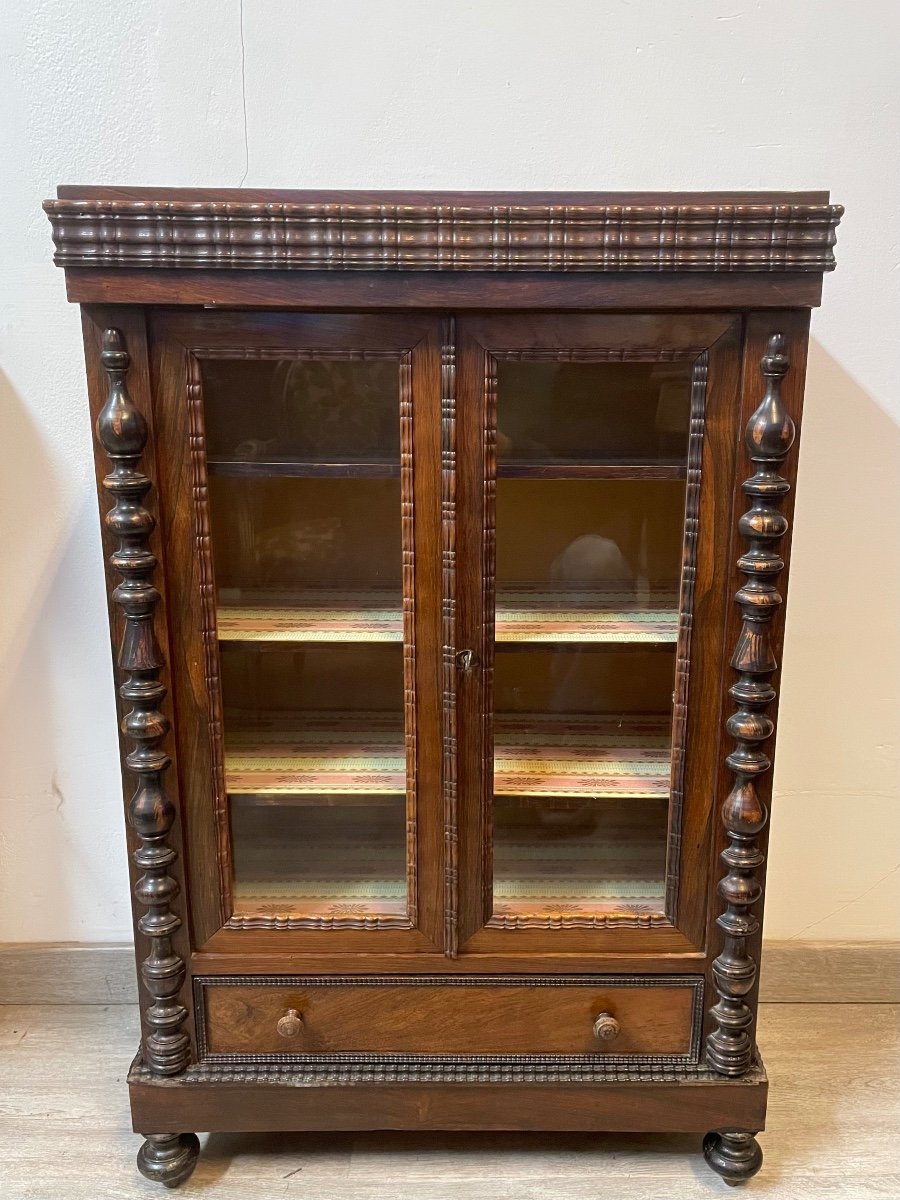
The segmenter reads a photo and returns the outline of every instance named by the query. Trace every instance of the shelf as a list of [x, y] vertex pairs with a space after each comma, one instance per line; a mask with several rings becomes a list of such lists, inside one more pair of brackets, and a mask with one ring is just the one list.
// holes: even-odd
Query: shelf
[[522, 588], [498, 591], [495, 616], [495, 638], [499, 647], [507, 643], [571, 644], [676, 643], [678, 630], [678, 592], [673, 590], [658, 591], [644, 603], [635, 601], [633, 592], [594, 589], [588, 592]]
[[[560, 480], [568, 479], [649, 480], [685, 480], [687, 473], [686, 462], [633, 461], [583, 462], [512, 460], [499, 460], [497, 467], [497, 478]], [[211, 476], [250, 478], [324, 478], [400, 479], [400, 461], [370, 460], [338, 461], [302, 460], [232, 460], [207, 458], [207, 473]]]
[[[225, 752], [226, 789], [231, 794], [310, 796], [358, 795], [393, 796], [406, 793], [406, 768], [402, 724], [396, 716], [372, 713], [297, 713], [272, 716], [272, 724], [282, 726], [226, 735]], [[302, 731], [295, 728], [302, 721]]]
[[497, 468], [497, 478], [542, 479], [657, 480], [684, 480], [687, 476], [686, 462], [633, 461], [577, 462], [500, 459]]
[[254, 478], [334, 478], [387, 479], [400, 478], [400, 461], [369, 461], [363, 460], [346, 462], [307, 460], [260, 461], [256, 460], [227, 460], [207, 459], [207, 473], [211, 476]]
[[289, 591], [260, 591], [253, 594], [253, 604], [248, 606], [221, 605], [217, 612], [218, 637], [221, 642], [277, 642], [300, 643], [386, 642], [403, 643], [403, 633], [398, 588], [391, 591], [350, 591], [312, 590], [307, 592]]
[[[633, 593], [609, 591], [569, 592], [525, 588], [500, 591], [496, 602], [495, 635], [498, 647], [565, 644], [570, 645], [675, 644], [678, 631], [678, 598], [675, 590], [659, 591], [643, 604], [633, 600]], [[253, 593], [251, 606], [223, 605], [218, 608], [218, 634], [221, 642], [284, 643], [403, 642], [402, 616], [396, 591], [312, 591], [305, 592], [261, 591]]]
[[[668, 798], [670, 769], [670, 722], [664, 717], [595, 718], [531, 715], [496, 719], [494, 796], [579, 798], [589, 800], [613, 798], [645, 799]], [[395, 718], [377, 714], [320, 714], [292, 717], [294, 724], [302, 720], [304, 729], [261, 729], [227, 736], [225, 751], [226, 788], [231, 795], [275, 796], [394, 795], [406, 793], [406, 764], [403, 735]]]
[[587, 799], [668, 797], [670, 774], [670, 723], [668, 718], [632, 716], [625, 718], [571, 717], [530, 715], [495, 719], [494, 796], [581, 798]]

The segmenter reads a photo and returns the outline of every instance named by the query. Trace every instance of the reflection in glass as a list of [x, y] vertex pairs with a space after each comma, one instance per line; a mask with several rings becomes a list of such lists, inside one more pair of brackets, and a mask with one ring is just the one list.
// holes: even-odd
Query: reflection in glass
[[617, 363], [502, 361], [497, 364], [498, 410], [498, 454], [502, 474], [504, 462], [588, 464], [598, 462], [626, 464], [685, 463], [689, 425], [689, 366], [683, 362], [633, 362]]
[[398, 365], [396, 359], [342, 360], [309, 356], [297, 360], [204, 360], [203, 377], [225, 745], [225, 780], [230, 806], [235, 914], [278, 919], [405, 914], [407, 861], [406, 765], [404, 707]]
[[372, 356], [359, 360], [301, 359], [263, 361], [236, 359], [211, 360], [204, 363], [207, 453], [210, 464], [230, 461], [371, 463], [387, 467], [399, 465], [398, 375], [397, 360]]
[[301, 806], [289, 800], [265, 804], [260, 797], [232, 796], [231, 824], [234, 847], [234, 893], [237, 910], [277, 914], [299, 912], [312, 916], [391, 911], [404, 903], [406, 883], [404, 794], [384, 798], [383, 804], [343, 796], [330, 804], [311, 797], [308, 805]]
[[505, 917], [576, 911], [587, 915], [663, 912], [672, 748], [672, 700], [683, 540], [690, 408], [690, 363], [552, 363], [511, 361], [497, 364], [498, 475], [496, 495], [496, 593], [494, 689], [494, 912]]

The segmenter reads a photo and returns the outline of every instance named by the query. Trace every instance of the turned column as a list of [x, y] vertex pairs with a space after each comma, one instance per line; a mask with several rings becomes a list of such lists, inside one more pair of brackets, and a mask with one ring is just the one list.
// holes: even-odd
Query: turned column
[[124, 762], [138, 782], [128, 807], [128, 819], [139, 840], [132, 859], [141, 873], [134, 887], [135, 897], [146, 909], [137, 926], [149, 940], [149, 951], [139, 970], [150, 1003], [142, 1003], [146, 1033], [142, 1048], [144, 1066], [156, 1075], [169, 1076], [183, 1072], [190, 1059], [190, 1042], [183, 1028], [188, 1013], [178, 999], [185, 977], [185, 964], [173, 947], [173, 936], [182, 924], [172, 905], [180, 891], [169, 870], [177, 856], [167, 841], [176, 813], [165, 789], [163, 776], [171, 762], [162, 746], [170, 724], [159, 708], [167, 690], [159, 677], [164, 662], [153, 628], [154, 612], [160, 597], [152, 581], [157, 561], [149, 546], [156, 520], [143, 504], [151, 484], [138, 467], [149, 435], [145, 419], [129, 396], [125, 379], [131, 362], [121, 332], [112, 328], [104, 332], [100, 359], [109, 382], [108, 399], [97, 420], [96, 433], [113, 466], [102, 485], [114, 501], [104, 521], [118, 543], [109, 560], [121, 579], [111, 594], [124, 613], [124, 630], [117, 663], [124, 677], [118, 692], [127, 707], [121, 723], [129, 748]]
[[754, 987], [758, 968], [748, 949], [748, 942], [759, 930], [759, 921], [752, 910], [763, 894], [759, 871], [765, 859], [757, 840], [767, 821], [768, 811], [756, 785], [759, 778], [772, 766], [763, 746], [775, 730], [767, 711], [777, 695], [770, 681], [777, 667], [771, 640], [771, 623], [783, 600], [775, 584], [784, 566], [778, 547], [789, 526], [780, 506], [791, 487], [779, 471], [794, 441], [794, 425], [781, 400], [781, 382], [789, 367], [782, 334], [771, 335], [761, 365], [766, 392], [746, 427], [745, 442], [755, 472], [742, 486], [751, 508], [739, 519], [739, 530], [748, 545], [737, 564], [746, 580], [734, 597], [742, 612], [742, 629], [730, 664], [739, 675], [729, 690], [737, 707], [725, 725], [735, 744], [726, 761], [733, 774], [733, 785], [722, 807], [721, 816], [729, 841], [720, 858], [726, 872], [717, 889], [726, 906], [716, 923], [724, 935], [724, 947], [711, 968], [719, 1000], [709, 1013], [716, 1025], [706, 1041], [707, 1062], [715, 1070], [727, 1076], [740, 1076], [749, 1070], [754, 1053], [753, 1013], [745, 1000]]

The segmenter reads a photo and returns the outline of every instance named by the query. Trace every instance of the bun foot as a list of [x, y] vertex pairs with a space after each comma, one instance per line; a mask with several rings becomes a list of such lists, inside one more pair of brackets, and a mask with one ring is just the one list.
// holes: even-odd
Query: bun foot
[[763, 1159], [762, 1151], [754, 1135], [749, 1133], [714, 1131], [707, 1134], [703, 1143], [703, 1151], [705, 1159], [710, 1168], [725, 1180], [728, 1185], [735, 1186], [745, 1182], [754, 1176], [760, 1169]]
[[190, 1176], [196, 1164], [200, 1149], [198, 1137], [194, 1133], [153, 1135], [149, 1134], [137, 1154], [138, 1169], [145, 1178], [172, 1188], [179, 1186]]

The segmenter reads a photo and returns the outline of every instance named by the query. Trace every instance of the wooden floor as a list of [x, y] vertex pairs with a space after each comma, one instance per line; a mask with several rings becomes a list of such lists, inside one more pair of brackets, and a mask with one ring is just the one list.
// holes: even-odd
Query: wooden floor
[[[140, 1139], [130, 1133], [125, 1074], [137, 1042], [136, 1010], [129, 1006], [0, 1006], [0, 1196], [5, 1200], [103, 1200], [172, 1195], [274, 1200], [534, 1200], [679, 1200], [738, 1195], [708, 1171], [699, 1154], [699, 1138], [681, 1136], [556, 1134], [448, 1134], [212, 1135], [206, 1141], [194, 1177], [176, 1194], [142, 1180], [132, 1162]], [[742, 1192], [748, 1197], [784, 1200], [865, 1200], [870, 1197], [900, 1199], [900, 1005], [767, 1005], [760, 1016], [760, 1040], [771, 1079], [769, 1130], [760, 1137], [766, 1157], [762, 1172]]]

